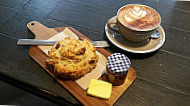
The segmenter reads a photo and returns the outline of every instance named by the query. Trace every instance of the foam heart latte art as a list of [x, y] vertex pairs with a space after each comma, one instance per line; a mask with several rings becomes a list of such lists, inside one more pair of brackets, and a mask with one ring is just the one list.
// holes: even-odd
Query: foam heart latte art
[[153, 9], [147, 6], [137, 4], [133, 4], [131, 5], [127, 5], [121, 8], [118, 12], [118, 19], [121, 23], [122, 24], [127, 27], [131, 29], [143, 31], [144, 30], [154, 29], [152, 28], [157, 27], [158, 24], [160, 24], [161, 19], [159, 14]]

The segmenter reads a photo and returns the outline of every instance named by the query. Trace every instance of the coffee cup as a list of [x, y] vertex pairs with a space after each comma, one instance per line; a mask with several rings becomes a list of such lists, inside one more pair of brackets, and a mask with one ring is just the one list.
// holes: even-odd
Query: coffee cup
[[114, 17], [109, 20], [107, 24], [109, 29], [113, 30], [115, 32], [119, 33], [124, 36], [124, 38], [128, 39], [129, 41], [136, 42], [140, 42], [149, 39], [154, 32], [155, 32], [157, 28], [161, 23], [161, 18], [158, 12], [154, 9], [148, 6], [139, 4], [129, 4], [120, 8], [117, 12], [117, 16]]

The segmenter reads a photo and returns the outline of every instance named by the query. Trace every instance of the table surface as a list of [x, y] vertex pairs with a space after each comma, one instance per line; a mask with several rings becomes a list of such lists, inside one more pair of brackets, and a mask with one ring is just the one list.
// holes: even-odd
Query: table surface
[[[26, 24], [31, 21], [36, 20], [48, 27], [54, 27], [69, 26], [74, 28], [85, 35], [92, 40], [107, 40], [111, 46], [105, 49], [111, 53], [120, 52], [128, 56], [131, 60], [132, 66], [137, 72], [137, 78], [130, 88], [119, 98], [115, 105], [141, 106], [154, 105], [170, 105], [174, 106], [177, 105], [188, 106], [190, 103], [190, 32], [190, 2], [186, 2], [171, 0], [13, 0], [0, 0], [0, 68], [0, 79], [4, 81], [19, 87], [22, 89], [60, 104], [79, 105], [82, 104], [64, 88], [57, 83], [52, 77], [45, 72], [43, 68], [38, 65], [28, 54], [29, 46], [20, 46], [16, 45], [17, 39], [24, 38], [34, 38], [34, 35], [27, 29]], [[161, 26], [162, 26], [166, 34], [166, 42], [159, 50], [152, 53], [144, 54], [135, 54], [129, 53], [118, 48], [109, 42], [105, 34], [104, 27], [108, 19], [116, 15], [117, 10], [122, 6], [131, 3], [138, 3], [150, 6], [157, 10], [160, 14], [162, 18]]]

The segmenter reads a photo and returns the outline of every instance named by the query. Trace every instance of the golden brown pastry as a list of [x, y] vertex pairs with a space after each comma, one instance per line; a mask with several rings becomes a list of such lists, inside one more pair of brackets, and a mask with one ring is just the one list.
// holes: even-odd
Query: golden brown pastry
[[84, 39], [80, 40], [76, 39], [70, 39], [69, 37], [67, 38], [66, 38], [62, 41], [57, 42], [51, 49], [48, 53], [49, 58], [46, 60], [47, 66], [48, 69], [58, 77], [62, 79], [77, 79], [83, 76], [89, 72], [90, 72], [95, 68], [98, 61], [98, 55], [94, 52], [96, 52], [96, 49], [88, 40]]

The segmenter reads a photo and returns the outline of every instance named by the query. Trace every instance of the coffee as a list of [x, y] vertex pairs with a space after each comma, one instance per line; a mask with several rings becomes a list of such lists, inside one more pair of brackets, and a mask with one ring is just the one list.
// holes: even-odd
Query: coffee
[[119, 20], [121, 24], [133, 30], [140, 31], [145, 31], [155, 29], [160, 23], [161, 22], [161, 18], [159, 14], [153, 9], [147, 6], [143, 5], [135, 4], [130, 4], [132, 5], [127, 5], [121, 8], [120, 9], [117, 14], [118, 18], [118, 20]]
[[151, 36], [157, 29], [160, 26], [161, 22], [161, 18], [158, 12], [152, 8], [144, 5], [136, 4], [129, 4], [120, 8], [117, 13], [117, 16], [112, 18], [108, 20], [108, 28], [117, 33], [120, 33], [125, 38], [133, 42], [139, 42], [147, 40], [152, 37]]

